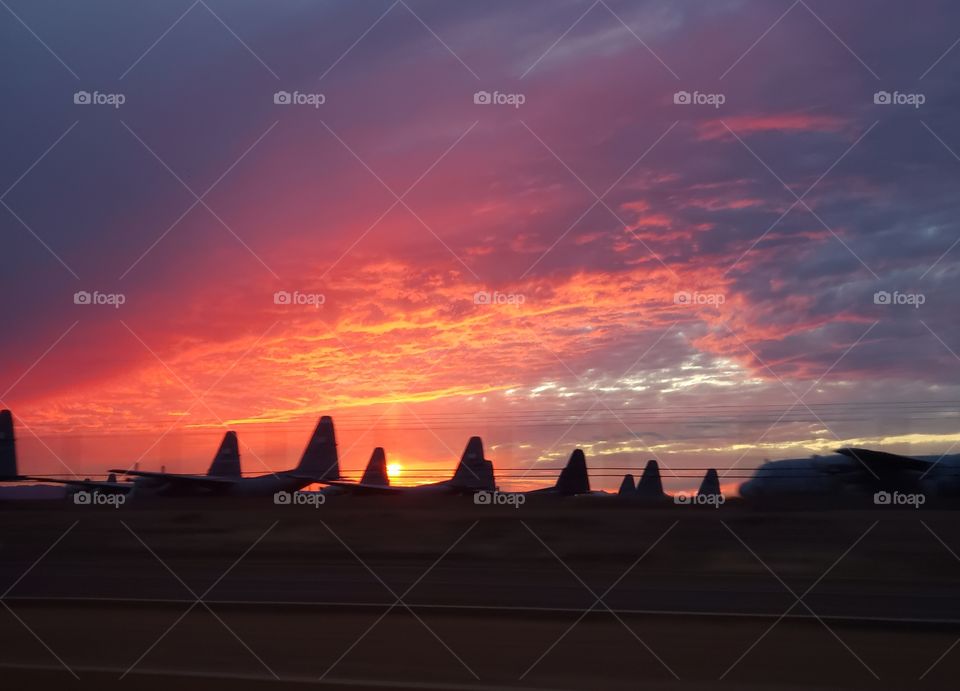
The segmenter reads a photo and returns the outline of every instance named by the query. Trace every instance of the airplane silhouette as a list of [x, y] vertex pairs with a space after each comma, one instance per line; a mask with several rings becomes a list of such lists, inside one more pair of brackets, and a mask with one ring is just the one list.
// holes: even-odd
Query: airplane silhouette
[[[451, 479], [435, 483], [402, 487], [389, 485], [384, 471], [380, 480], [371, 475], [369, 478], [366, 473], [359, 483], [332, 478], [320, 480], [321, 484], [345, 490], [350, 493], [360, 494], [411, 495], [447, 494], [467, 494], [479, 491], [496, 491], [493, 463], [485, 458], [481, 437], [471, 437]], [[370, 463], [377, 459], [385, 468], [385, 454], [378, 455], [376, 449]]]
[[228, 475], [202, 475], [144, 471], [132, 469], [113, 469], [109, 471], [137, 478], [135, 492], [163, 496], [206, 495], [229, 496], [272, 496], [278, 492], [293, 492], [312, 484], [340, 477], [340, 473], [333, 422], [330, 416], [322, 416], [319, 421], [302, 455], [299, 463], [294, 469], [252, 477], [241, 477], [236, 434], [228, 431], [221, 448], [211, 465], [210, 471], [226, 472]]

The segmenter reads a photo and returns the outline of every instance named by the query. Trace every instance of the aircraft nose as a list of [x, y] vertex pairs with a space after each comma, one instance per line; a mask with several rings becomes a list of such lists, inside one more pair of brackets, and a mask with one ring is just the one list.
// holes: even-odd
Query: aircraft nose
[[758, 496], [759, 492], [758, 484], [756, 480], [749, 480], [743, 483], [742, 483], [739, 489], [739, 493], [741, 497], [747, 500], [754, 499]]

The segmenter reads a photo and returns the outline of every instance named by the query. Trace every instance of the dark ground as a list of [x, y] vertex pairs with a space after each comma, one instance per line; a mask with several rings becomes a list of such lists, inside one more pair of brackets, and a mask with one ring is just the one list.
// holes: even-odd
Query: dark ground
[[687, 507], [644, 509], [601, 500], [534, 500], [519, 509], [473, 505], [468, 497], [436, 500], [427, 505], [396, 498], [332, 498], [323, 507], [273, 506], [270, 501], [176, 500], [111, 509], [36, 502], [0, 506], [0, 627], [0, 676], [11, 688], [50, 687], [256, 689], [322, 682], [328, 687], [367, 688], [643, 688], [956, 688], [960, 664], [960, 596], [960, 512], [884, 508], [866, 511], [753, 511], [731, 502], [719, 509]]

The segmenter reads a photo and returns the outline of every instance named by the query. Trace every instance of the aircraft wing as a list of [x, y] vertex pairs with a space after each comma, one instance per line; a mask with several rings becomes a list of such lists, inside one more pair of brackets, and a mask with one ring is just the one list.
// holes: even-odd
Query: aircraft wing
[[266, 473], [265, 476], [281, 476], [297, 480], [307, 481], [313, 484], [332, 484], [332, 482], [325, 481], [318, 476], [313, 474], [305, 474], [288, 471], [281, 471], [277, 473]]
[[528, 495], [553, 495], [558, 494], [556, 487], [552, 486], [549, 486], [521, 492], [521, 494]]
[[413, 488], [382, 485], [377, 485], [345, 481], [330, 480], [326, 481], [321, 481], [321, 484], [343, 488], [358, 494], [372, 494], [393, 495], [402, 494]]
[[845, 447], [835, 450], [840, 454], [859, 461], [877, 475], [884, 473], [907, 471], [925, 471], [932, 465], [930, 461], [884, 452], [860, 448]]
[[158, 480], [175, 484], [188, 485], [213, 489], [220, 489], [236, 484], [237, 478], [229, 478], [208, 476], [177, 474], [158, 472], [118, 469], [108, 471], [136, 477], [141, 477]]
[[124, 483], [104, 481], [86, 480], [77, 480], [43, 477], [23, 476], [21, 479], [46, 483], [59, 484], [116, 493], [117, 492], [129, 492], [132, 488], [132, 483]]

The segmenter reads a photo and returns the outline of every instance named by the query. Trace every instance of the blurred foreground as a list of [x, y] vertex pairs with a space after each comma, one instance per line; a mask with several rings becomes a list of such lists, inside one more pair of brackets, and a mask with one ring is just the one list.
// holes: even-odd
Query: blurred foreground
[[316, 681], [343, 688], [635, 688], [641, 681], [646, 688], [953, 688], [960, 668], [960, 608], [960, 513], [890, 508], [861, 511], [752, 511], [731, 502], [720, 509], [684, 506], [645, 510], [586, 499], [532, 500], [520, 509], [477, 505], [453, 496], [425, 503], [398, 498], [330, 499], [323, 507], [277, 506], [261, 501], [172, 501], [113, 509], [40, 501], [0, 507], [0, 579], [8, 612], [0, 615], [0, 669], [11, 686], [62, 684], [64, 688], [98, 686], [256, 689]]

